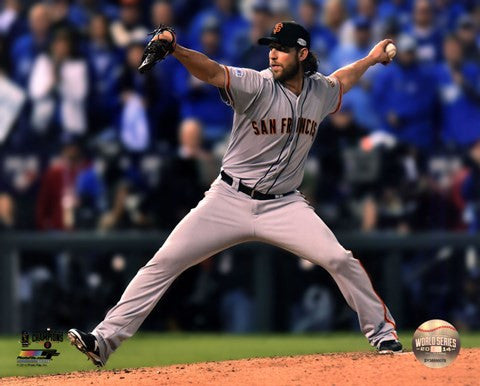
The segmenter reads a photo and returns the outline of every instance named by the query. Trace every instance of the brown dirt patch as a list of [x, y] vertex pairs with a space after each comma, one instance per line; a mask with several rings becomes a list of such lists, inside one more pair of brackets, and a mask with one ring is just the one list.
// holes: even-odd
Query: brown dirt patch
[[480, 349], [462, 349], [455, 362], [448, 367], [439, 369], [430, 369], [419, 363], [411, 352], [395, 355], [380, 355], [373, 353], [345, 353], [269, 358], [261, 358], [231, 361], [202, 363], [153, 368], [128, 369], [109, 371], [78, 372], [52, 376], [3, 378], [0, 383], [9, 385], [64, 386], [84, 384], [105, 385], [232, 385], [352, 385], [480, 385]]

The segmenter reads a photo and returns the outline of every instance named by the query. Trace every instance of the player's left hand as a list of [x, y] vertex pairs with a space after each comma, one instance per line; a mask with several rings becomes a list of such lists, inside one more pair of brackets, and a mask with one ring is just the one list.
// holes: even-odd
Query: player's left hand
[[142, 59], [142, 62], [138, 69], [140, 73], [144, 73], [152, 68], [157, 62], [162, 60], [175, 51], [176, 45], [176, 38], [174, 30], [172, 27], [161, 25], [149, 35], [153, 35], [153, 37], [145, 48]]
[[384, 64], [385, 65], [389, 64], [392, 60], [385, 51], [386, 46], [390, 43], [393, 43], [393, 40], [389, 39], [384, 39], [375, 45], [372, 49], [368, 55], [368, 57], [372, 59], [375, 64], [380, 63]]

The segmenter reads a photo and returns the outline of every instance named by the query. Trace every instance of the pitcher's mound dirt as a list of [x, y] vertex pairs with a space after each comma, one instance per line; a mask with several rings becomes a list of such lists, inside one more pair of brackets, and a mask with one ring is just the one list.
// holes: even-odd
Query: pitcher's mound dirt
[[220, 385], [300, 385], [383, 385], [480, 385], [480, 349], [462, 349], [455, 362], [448, 367], [439, 369], [430, 369], [419, 363], [411, 352], [394, 355], [380, 355], [373, 353], [343, 353], [271, 358], [261, 358], [231, 361], [202, 363], [186, 365], [178, 365], [166, 367], [68, 373], [60, 375], [25, 378], [3, 378], [0, 383], [11, 385], [59, 386], [76, 385]]

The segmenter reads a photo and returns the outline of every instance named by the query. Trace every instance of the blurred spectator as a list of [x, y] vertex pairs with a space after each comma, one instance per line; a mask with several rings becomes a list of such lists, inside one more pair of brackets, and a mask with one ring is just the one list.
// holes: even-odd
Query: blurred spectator
[[439, 96], [441, 100], [442, 116], [442, 139], [448, 145], [459, 146], [463, 146], [478, 138], [478, 122], [480, 122], [480, 70], [479, 66], [472, 63], [465, 62], [463, 55], [461, 44], [455, 36], [448, 36], [445, 40], [443, 46], [445, 61], [439, 64], [436, 71], [436, 79]]
[[[188, 119], [183, 121], [179, 129], [179, 144], [178, 151], [171, 157], [165, 161], [162, 167], [159, 184], [156, 189], [149, 194], [149, 200], [143, 204], [143, 213], [155, 216], [155, 222], [159, 227], [170, 229], [194, 207], [202, 197], [203, 193], [216, 177], [218, 170], [210, 154], [203, 149], [202, 142], [202, 127], [199, 121], [192, 119]], [[157, 199], [162, 196], [162, 200]]]
[[[422, 155], [416, 148], [400, 144], [390, 145], [384, 144], [376, 148], [379, 155], [378, 173], [375, 182], [369, 186], [369, 193], [363, 207], [363, 219], [362, 230], [387, 230], [402, 233], [408, 232], [416, 226], [415, 222], [419, 214], [415, 212], [418, 208], [415, 201], [417, 192], [415, 188], [423, 170]], [[424, 217], [427, 218], [427, 212]]]
[[203, 10], [211, 6], [212, 2], [211, 0], [198, 0], [194, 2], [190, 0], [174, 0], [170, 1], [174, 11], [176, 22], [176, 26], [187, 31], [191, 25], [194, 18]]
[[455, 197], [455, 192], [458, 174], [461, 168], [461, 162], [460, 157], [454, 154], [448, 154], [440, 153], [439, 155], [431, 156], [426, 160], [426, 165], [424, 173], [420, 174], [417, 179], [415, 186], [411, 188], [409, 194], [413, 198], [416, 209], [411, 221], [412, 228], [418, 230], [458, 230], [462, 229], [461, 218], [461, 209]]
[[[381, 40], [383, 27], [381, 20], [377, 16], [377, 5], [376, 0], [357, 0], [356, 3], [356, 13], [355, 11], [356, 18], [361, 18], [368, 21], [371, 34], [371, 40], [376, 41]], [[351, 43], [354, 39], [356, 25], [355, 18], [351, 18], [342, 26], [342, 30], [340, 32], [340, 41], [344, 44]]]
[[118, 20], [114, 20], [111, 24], [111, 35], [116, 46], [121, 48], [125, 48], [133, 42], [145, 40], [149, 31], [146, 28], [141, 22], [140, 1], [121, 0], [120, 12], [120, 16]]
[[[354, 185], [358, 182], [352, 180], [354, 173], [350, 172], [352, 164], [348, 158], [353, 157], [356, 152], [361, 150], [359, 146], [360, 139], [368, 132], [356, 123], [353, 117], [352, 104], [346, 101], [338, 112], [330, 116], [329, 120], [324, 123], [318, 133], [314, 148], [320, 164], [320, 173], [316, 183], [318, 187], [316, 197], [317, 206], [320, 214], [332, 227], [344, 229], [352, 227], [358, 227], [359, 219], [351, 210], [347, 197], [351, 200], [357, 196]], [[370, 161], [376, 161], [368, 156], [374, 154], [367, 154], [369, 161], [364, 160], [362, 168], [364, 177], [372, 168], [367, 165]], [[358, 174], [359, 179], [363, 177]]]
[[238, 47], [234, 59], [235, 66], [250, 68], [260, 71], [269, 67], [268, 54], [269, 50], [268, 46], [258, 45], [258, 39], [269, 34], [273, 24], [273, 16], [271, 8], [268, 2], [263, 0], [256, 0], [252, 6], [252, 12], [250, 26], [248, 33], [240, 34], [236, 42], [235, 42]]
[[140, 64], [144, 49], [144, 45], [142, 41], [139, 42], [131, 42], [127, 49], [126, 62], [123, 69], [121, 79], [121, 88], [122, 108], [119, 125], [120, 136], [123, 146], [130, 151], [137, 152], [146, 150], [151, 144], [152, 137], [150, 116], [155, 113], [151, 109], [155, 102], [158, 89], [154, 79], [154, 73], [151, 71], [143, 75], [139, 73], [137, 68]]
[[473, 20], [469, 15], [463, 15], [459, 20], [457, 26], [456, 35], [460, 42], [462, 46], [463, 51], [465, 60], [474, 62], [477, 66], [480, 65], [480, 53], [479, 42], [477, 41], [479, 29], [475, 27]]
[[88, 89], [88, 70], [86, 62], [76, 54], [76, 47], [70, 30], [63, 29], [56, 31], [50, 46], [49, 53], [40, 54], [34, 61], [29, 79], [28, 92], [32, 104], [31, 121], [32, 128], [38, 132], [44, 132], [53, 127], [71, 134], [84, 134], [87, 130], [86, 101]]
[[299, 23], [303, 25], [309, 32], [311, 36], [311, 49], [317, 56], [319, 60], [319, 72], [324, 73], [328, 73], [331, 68], [329, 61], [329, 56], [337, 44], [337, 39], [333, 32], [332, 32], [318, 22], [319, 18], [320, 5], [319, 0], [301, 0], [299, 7]]
[[382, 39], [392, 39], [395, 43], [398, 36], [403, 29], [398, 22], [394, 19], [389, 19], [383, 24]]
[[24, 24], [22, 12], [22, 3], [18, 0], [5, 0], [1, 9], [0, 14], [0, 35], [7, 36], [16, 35], [18, 29], [22, 29], [26, 27]]
[[86, 49], [86, 56], [89, 68], [90, 82], [90, 91], [88, 100], [89, 122], [90, 132], [95, 133], [105, 128], [114, 126], [117, 122], [120, 109], [120, 79], [124, 57], [120, 51], [113, 46], [113, 41], [110, 34], [108, 18], [101, 14], [96, 14], [90, 18], [89, 33], [89, 39]]
[[[175, 26], [174, 19], [174, 11], [171, 2], [168, 0], [155, 0], [152, 5], [151, 10], [151, 25], [152, 29], [154, 29], [161, 25]], [[179, 32], [178, 27], [175, 27], [175, 31], [178, 38]]]
[[32, 68], [34, 59], [40, 54], [47, 51], [49, 42], [49, 37], [51, 23], [51, 19], [46, 5], [42, 3], [37, 3], [29, 9], [29, 32], [14, 41], [10, 54], [10, 66], [13, 78], [18, 84], [24, 87], [27, 86], [28, 81]]
[[420, 61], [426, 63], [430, 63], [437, 62], [441, 57], [442, 34], [436, 25], [432, 5], [430, 0], [415, 0], [413, 12], [412, 23], [406, 28], [406, 32], [414, 37], [417, 42], [417, 56]]
[[219, 26], [219, 33], [221, 37], [221, 50], [231, 61], [235, 55], [237, 47], [233, 44], [239, 35], [244, 34], [248, 29], [248, 23], [238, 11], [236, 0], [215, 0], [213, 6], [199, 13], [191, 22], [189, 34], [189, 47], [198, 50], [202, 51], [202, 44], [201, 39], [204, 26], [212, 20], [216, 20]]
[[436, 25], [439, 28], [444, 31], [452, 31], [455, 27], [460, 16], [466, 13], [466, 7], [469, 7], [468, 1], [440, 0], [433, 0], [432, 3]]
[[378, 18], [386, 22], [386, 23], [393, 22], [402, 28], [406, 27], [410, 19], [411, 13], [411, 1], [407, 0], [391, 0], [389, 1], [381, 1], [378, 6]]
[[[156, 94], [150, 117], [153, 130], [155, 135], [155, 139], [162, 143], [167, 144], [170, 148], [176, 145], [177, 129], [179, 118], [179, 108], [180, 102], [177, 97], [174, 85], [174, 78], [177, 68], [181, 66], [177, 60], [171, 56], [156, 64], [153, 70], [154, 82], [156, 89]], [[161, 24], [170, 25], [174, 25], [177, 40], [181, 45], [184, 38], [183, 31], [176, 26], [176, 18], [174, 12], [172, 3], [167, 0], [156, 0], [152, 5], [152, 9], [151, 13], [152, 17], [152, 28], [156, 28]]]
[[[0, 12], [0, 36], [4, 46], [2, 50], [2, 62], [8, 64], [9, 53], [11, 52], [11, 47], [14, 41], [21, 36], [27, 33], [27, 24], [23, 13], [24, 9], [20, 0], [5, 0]], [[6, 69], [9, 68], [6, 64], [2, 66]]]
[[52, 28], [54, 31], [58, 29], [68, 29], [76, 32], [74, 24], [69, 20], [70, 12], [71, 0], [51, 0], [49, 3], [49, 13], [51, 17], [52, 24]]
[[112, 2], [106, 2], [103, 0], [76, 0], [70, 4], [68, 19], [82, 33], [86, 33], [91, 23], [91, 18], [99, 14], [103, 15], [110, 20], [118, 18], [118, 7], [116, 3], [112, 4]]
[[[76, 180], [75, 191], [77, 199], [77, 203], [75, 213], [75, 223], [77, 229], [89, 229], [96, 230], [101, 224], [101, 217], [105, 215], [114, 205], [116, 197], [117, 191], [122, 190], [124, 185], [128, 185], [126, 166], [126, 162], [121, 158], [121, 150], [119, 142], [113, 137], [115, 133], [107, 131], [99, 135], [91, 144], [92, 153], [95, 154], [91, 164], [80, 172]], [[111, 221], [112, 224], [118, 222], [117, 218], [116, 221]], [[105, 225], [104, 229], [109, 228]]]
[[77, 140], [68, 138], [64, 143], [58, 159], [53, 160], [52, 164], [48, 167], [43, 176], [36, 204], [36, 222], [38, 230], [68, 230], [75, 228], [74, 216], [77, 199], [75, 192], [76, 188], [76, 179], [80, 172], [86, 167], [81, 148]]
[[[178, 68], [175, 78], [175, 89], [179, 94], [181, 102], [181, 115], [182, 119], [191, 118], [197, 119], [201, 121], [204, 128], [203, 133], [207, 147], [211, 147], [217, 142], [223, 140], [229, 132], [231, 126], [232, 114], [231, 108], [222, 102], [218, 90], [210, 85], [197, 79], [188, 73], [184, 66]], [[201, 51], [211, 58], [223, 64], [228, 64], [228, 60], [225, 57], [221, 49], [221, 43], [220, 26], [215, 18], [203, 20], [205, 23], [202, 28], [201, 35]]]
[[332, 327], [334, 319], [334, 300], [330, 289], [317, 284], [313, 284], [306, 289], [300, 302], [293, 307], [292, 314], [291, 330], [295, 333], [302, 333], [318, 331], [330, 331]]
[[342, 28], [348, 17], [347, 9], [343, 0], [326, 0], [323, 6], [323, 24], [331, 31], [336, 35], [337, 39], [341, 38], [340, 37], [340, 32]]
[[402, 142], [427, 150], [432, 150], [435, 141], [434, 124], [434, 105], [435, 101], [434, 78], [416, 60], [416, 41], [408, 35], [401, 35], [397, 42], [397, 56], [392, 63], [375, 77], [372, 95], [382, 119], [383, 128], [395, 136]]
[[408, 222], [408, 218], [411, 213], [408, 206], [403, 197], [400, 190], [394, 186], [385, 186], [380, 192], [380, 193], [376, 200], [374, 212], [375, 217], [371, 223], [373, 226], [367, 231], [372, 229], [394, 231], [401, 233], [409, 232]]
[[2, 202], [0, 212], [0, 223], [16, 229], [26, 230], [35, 228], [35, 217], [34, 219], [35, 206], [43, 163], [42, 158], [35, 146], [31, 141], [30, 146], [26, 146], [22, 149], [12, 148], [7, 152], [0, 152], [0, 199]]
[[472, 232], [478, 232], [480, 229], [480, 133], [478, 133], [479, 137], [472, 145], [469, 152], [468, 162], [469, 170], [468, 174], [463, 182], [461, 191], [462, 197], [465, 201], [464, 220], [468, 224], [468, 229]]
[[[361, 78], [359, 83], [354, 87], [345, 95], [344, 100], [348, 100], [352, 102], [354, 117], [358, 124], [372, 130], [380, 127], [380, 123], [377, 110], [371, 98], [371, 85], [375, 76], [379, 71], [379, 67], [370, 67]], [[371, 48], [371, 22], [367, 18], [359, 16], [354, 19], [354, 24], [355, 28], [354, 35], [354, 40], [350, 43], [340, 43], [332, 53], [331, 62], [334, 70], [347, 65], [368, 55]]]
[[141, 210], [140, 205], [145, 196], [146, 191], [135, 157], [127, 157], [122, 155], [120, 143], [116, 139], [109, 137], [108, 133], [102, 138], [97, 139], [96, 148], [97, 156], [94, 163], [80, 173], [77, 179], [76, 186], [77, 205], [75, 214], [78, 227], [86, 229], [93, 229], [98, 228], [102, 230], [127, 229], [134, 227], [143, 227], [148, 224]]

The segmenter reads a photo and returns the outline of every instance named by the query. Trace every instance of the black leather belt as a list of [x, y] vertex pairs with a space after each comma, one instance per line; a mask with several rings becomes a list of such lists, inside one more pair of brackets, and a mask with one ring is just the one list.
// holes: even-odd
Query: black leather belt
[[[279, 198], [287, 196], [294, 193], [294, 191], [291, 191], [284, 194], [265, 194], [255, 190], [239, 182], [238, 191], [242, 192], [246, 194], [252, 198], [258, 200], [267, 200]], [[222, 169], [221, 174], [221, 179], [231, 186], [233, 185], [233, 178], [226, 173]]]

